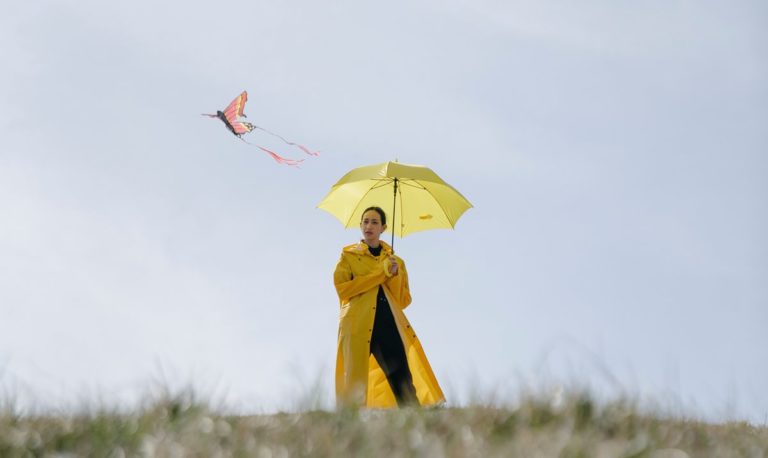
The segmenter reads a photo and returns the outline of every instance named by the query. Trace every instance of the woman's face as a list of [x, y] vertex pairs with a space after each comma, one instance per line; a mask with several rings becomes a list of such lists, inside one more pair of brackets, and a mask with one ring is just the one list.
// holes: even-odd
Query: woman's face
[[369, 244], [374, 243], [378, 243], [381, 234], [386, 229], [386, 225], [382, 225], [381, 221], [381, 217], [377, 211], [373, 210], [369, 210], [363, 214], [360, 226], [365, 241]]

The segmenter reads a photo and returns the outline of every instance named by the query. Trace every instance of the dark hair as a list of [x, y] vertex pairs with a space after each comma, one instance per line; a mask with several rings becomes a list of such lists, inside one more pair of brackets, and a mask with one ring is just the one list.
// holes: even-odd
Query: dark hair
[[386, 225], [386, 215], [383, 209], [379, 207], [375, 206], [373, 206], [365, 209], [361, 215], [361, 221], [364, 214], [369, 211], [375, 211], [379, 213], [382, 225]]

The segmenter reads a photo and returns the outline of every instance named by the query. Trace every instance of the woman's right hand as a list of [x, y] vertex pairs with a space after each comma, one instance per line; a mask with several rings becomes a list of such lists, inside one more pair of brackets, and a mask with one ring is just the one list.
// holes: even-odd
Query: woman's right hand
[[389, 259], [390, 264], [389, 267], [389, 272], [391, 276], [394, 276], [398, 274], [398, 270], [399, 266], [398, 266], [396, 258], [394, 256], [390, 256]]

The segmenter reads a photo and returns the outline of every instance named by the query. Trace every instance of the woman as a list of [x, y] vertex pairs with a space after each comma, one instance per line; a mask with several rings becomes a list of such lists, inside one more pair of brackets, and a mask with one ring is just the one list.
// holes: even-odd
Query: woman
[[411, 302], [407, 273], [404, 263], [380, 237], [386, 228], [386, 215], [380, 207], [370, 207], [363, 212], [360, 225], [363, 237], [359, 243], [344, 247], [334, 273], [334, 283], [340, 300], [341, 308], [337, 350], [336, 385], [337, 402], [341, 406], [391, 407], [413, 405], [429, 405], [444, 402], [444, 397], [420, 344], [403, 311]]

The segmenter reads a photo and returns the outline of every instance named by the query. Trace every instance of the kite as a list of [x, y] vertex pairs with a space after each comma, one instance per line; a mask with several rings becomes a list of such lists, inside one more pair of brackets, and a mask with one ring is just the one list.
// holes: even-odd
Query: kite
[[[307, 154], [314, 156], [318, 156], [319, 152], [314, 152], [302, 145], [287, 140], [281, 136], [258, 126], [238, 119], [247, 117], [244, 113], [244, 106], [247, 100], [247, 91], [243, 91], [223, 111], [219, 111], [215, 114], [203, 114], [201, 115], [220, 119], [231, 132], [245, 143], [251, 144], [241, 137], [257, 128], [280, 139], [288, 145], [297, 147]], [[268, 149], [258, 145], [254, 145], [271, 156], [278, 163], [295, 166], [298, 166], [305, 159], [291, 159], [282, 157]]]

